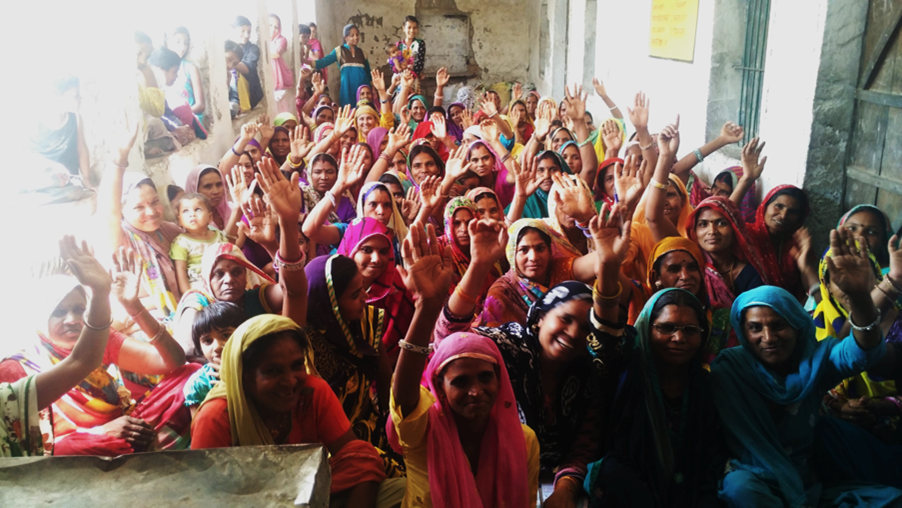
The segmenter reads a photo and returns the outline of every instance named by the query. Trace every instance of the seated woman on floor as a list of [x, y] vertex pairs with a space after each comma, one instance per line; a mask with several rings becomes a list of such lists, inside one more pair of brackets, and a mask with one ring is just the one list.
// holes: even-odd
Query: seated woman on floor
[[[51, 371], [54, 366], [71, 355], [76, 345], [93, 330], [104, 330], [109, 336], [101, 366], [94, 365], [94, 370], [41, 415], [41, 431], [45, 436], [44, 453], [56, 455], [92, 455], [115, 456], [137, 452], [187, 448], [190, 413], [184, 407], [183, 385], [198, 366], [186, 365], [184, 352], [163, 326], [151, 317], [138, 298], [140, 267], [133, 253], [121, 250], [117, 258], [112, 293], [151, 341], [141, 341], [108, 329], [112, 321], [99, 323], [86, 321], [85, 310], [94, 308], [95, 300], [108, 300], [97, 287], [92, 288], [90, 308], [84, 287], [74, 278], [58, 275], [37, 282], [40, 297], [34, 300], [36, 304], [44, 304], [44, 308], [35, 313], [35, 344], [4, 359], [0, 364], [0, 382], [12, 382], [27, 376]], [[128, 372], [143, 376], [164, 376], [151, 388], [134, 383], [124, 377]], [[97, 263], [84, 247], [80, 256], [85, 264]], [[88, 317], [96, 317], [92, 311]]]

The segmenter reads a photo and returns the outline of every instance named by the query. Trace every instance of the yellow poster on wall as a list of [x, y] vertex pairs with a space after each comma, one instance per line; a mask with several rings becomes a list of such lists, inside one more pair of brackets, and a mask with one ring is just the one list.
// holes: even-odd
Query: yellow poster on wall
[[649, 55], [655, 57], [691, 62], [694, 58], [694, 51], [698, 13], [698, 0], [652, 0], [649, 46]]

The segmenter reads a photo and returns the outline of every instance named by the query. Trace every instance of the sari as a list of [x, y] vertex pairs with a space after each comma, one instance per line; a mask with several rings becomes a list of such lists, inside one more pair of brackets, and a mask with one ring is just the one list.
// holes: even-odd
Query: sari
[[[658, 300], [671, 292], [686, 292], [677, 288], [666, 288], [654, 294], [644, 307], [634, 327], [627, 327], [623, 339], [608, 336], [593, 313], [594, 340], [590, 340], [590, 350], [614, 379], [613, 401], [604, 430], [603, 448], [606, 454], [603, 459], [590, 465], [585, 485], [593, 507], [622, 506], [649, 506], [660, 507], [717, 506], [717, 487], [727, 455], [719, 417], [714, 404], [708, 372], [704, 369], [702, 360], [707, 334], [703, 333], [701, 344], [689, 367], [688, 380], [685, 390], [679, 399], [669, 399], [663, 394], [652, 349], [652, 315]], [[598, 340], [619, 342], [622, 355], [614, 361], [607, 357]]]
[[[823, 491], [813, 470], [818, 465], [811, 456], [819, 451], [815, 443], [816, 424], [824, 393], [846, 378], [851, 377], [877, 364], [886, 350], [885, 343], [867, 351], [861, 349], [851, 335], [842, 340], [832, 337], [818, 342], [814, 323], [794, 295], [781, 288], [765, 285], [736, 297], [731, 313], [731, 323], [742, 346], [722, 351], [711, 367], [711, 384], [716, 405], [726, 429], [727, 444], [732, 456], [718, 496], [723, 500], [746, 503], [752, 506], [813, 506], [837, 489], [834, 495], [853, 496], [860, 502], [851, 506], [888, 506], [873, 501], [888, 494], [898, 500], [902, 492], [895, 489], [869, 485], [833, 485]], [[798, 369], [784, 377], [777, 374], [760, 362], [752, 351], [742, 326], [746, 309], [757, 306], [767, 306], [788, 322], [798, 335], [793, 358], [799, 358]]]
[[466, 110], [466, 106], [460, 102], [456, 102], [449, 105], [445, 115], [448, 134], [454, 137], [458, 144], [462, 142], [464, 130], [451, 119], [451, 108], [457, 107], [462, 110]]
[[[797, 244], [791, 235], [785, 238], [781, 246], [775, 246], [765, 221], [765, 215], [767, 207], [781, 192], [790, 189], [802, 190], [790, 185], [781, 185], [772, 189], [765, 197], [756, 210], [755, 220], [748, 228], [748, 237], [751, 243], [755, 246], [764, 271], [759, 271], [762, 278], [767, 283], [787, 290], [801, 300], [807, 299], [807, 289], [803, 286], [797, 263], [792, 253]], [[799, 222], [800, 228], [810, 211], [810, 206], [800, 211]]]
[[376, 181], [364, 184], [360, 191], [359, 198], [357, 202], [356, 217], [361, 218], [366, 217], [365, 210], [365, 205], [367, 197], [376, 189], [380, 189], [385, 192], [390, 196], [392, 205], [392, 215], [386, 226], [391, 234], [392, 241], [395, 251], [395, 260], [401, 260], [400, 245], [406, 237], [408, 232], [407, 226], [399, 209], [390, 189], [382, 182]]
[[[505, 250], [510, 269], [493, 283], [488, 292], [480, 321], [490, 327], [510, 322], [525, 323], [529, 308], [538, 300], [544, 297], [549, 288], [572, 279], [572, 264], [578, 255], [565, 248], [564, 239], [540, 220], [530, 219], [519, 219], [509, 229], [509, 239]], [[527, 227], [539, 230], [551, 239], [551, 258], [549, 262], [547, 287], [544, 283], [534, 282], [519, 273], [516, 264], [516, 256], [517, 246]]]
[[[425, 120], [419, 123], [414, 132], [412, 137], [412, 141], [415, 142], [422, 139], [421, 143], [426, 143], [426, 137], [432, 134], [433, 122], [429, 120]], [[446, 146], [442, 142], [436, 152], [443, 162], [447, 162], [450, 155]]]
[[[383, 273], [367, 289], [367, 304], [385, 311], [385, 330], [382, 343], [390, 357], [395, 358], [399, 350], [397, 344], [405, 335], [413, 318], [415, 297], [406, 287], [397, 270], [394, 249], [392, 249], [393, 255]], [[363, 217], [350, 223], [337, 250], [337, 253], [353, 259], [363, 242], [375, 236], [382, 236], [393, 246], [393, 235], [382, 223], [375, 219]]]
[[617, 164], [623, 165], [625, 161], [621, 158], [612, 158], [601, 161], [596, 176], [593, 191], [595, 201], [596, 209], [600, 211], [602, 204], [607, 203], [609, 207], [612, 207], [615, 203], [613, 196], [608, 196], [605, 190], [605, 170], [609, 167], [615, 166]]
[[[429, 106], [425, 98], [421, 95], [414, 95], [408, 99], [407, 105], [407, 109], [410, 110], [412, 105], [414, 101], [418, 101], [423, 105], [424, 110], [428, 111]], [[407, 126], [410, 128], [411, 132], [415, 132], [421, 122], [417, 122], [412, 116]], [[424, 119], [424, 121], [428, 121], [428, 114]]]
[[[165, 321], [171, 319], [178, 305], [180, 294], [174, 263], [169, 256], [172, 241], [181, 233], [181, 229], [175, 224], [163, 221], [157, 231], [150, 233], [139, 230], [123, 218], [121, 224], [130, 247], [139, 255], [142, 267], [142, 287], [149, 295], [151, 306], [156, 312], [151, 311], [158, 320]], [[141, 185], [149, 184], [156, 190], [155, 186], [150, 178], [140, 173], [126, 173], [124, 177], [123, 200], [132, 191]]]
[[[549, 194], [544, 191], [540, 188], [537, 188], [534, 194], [527, 199], [522, 216], [522, 218], [533, 219], [543, 219], [549, 217], [548, 203], [549, 201]], [[549, 154], [553, 155], [557, 161], [562, 173], [572, 175], [572, 171], [561, 155], [556, 152], [547, 150], [536, 155], [540, 159]], [[505, 209], [505, 213], [509, 212], [510, 204]]]
[[[565, 248], [579, 256], [585, 254], [575, 247], [569, 240], [565, 231], [556, 214], [557, 202], [558, 195], [561, 191], [560, 186], [555, 182], [551, 188], [548, 195], [548, 217], [542, 219], [551, 229], [557, 233], [566, 241]], [[583, 179], [576, 175], [568, 175], [563, 177], [568, 178], [576, 182], [581, 192], [587, 196], [592, 202], [591, 191], [587, 184]], [[587, 238], [587, 252], [594, 252], [594, 242], [589, 238]], [[583, 235], [582, 230], [579, 234]]]
[[[312, 181], [313, 164], [321, 159], [333, 165], [337, 170], [339, 166], [335, 159], [330, 154], [324, 153], [319, 153], [314, 155], [310, 159], [310, 163], [305, 170], [307, 184], [301, 181], [300, 186], [302, 192], [303, 202], [302, 212], [309, 213], [325, 196], [308, 183]], [[350, 197], [348, 193], [340, 196], [336, 196], [338, 203], [329, 214], [324, 224], [329, 224], [348, 223], [358, 217], [353, 200]], [[317, 255], [328, 255], [331, 251], [333, 246], [325, 245], [317, 245]]]
[[[452, 258], [456, 269], [454, 280], [455, 287], [464, 276], [470, 263], [470, 247], [461, 248], [453, 230], [453, 215], [462, 209], [470, 210], [474, 221], [479, 219], [475, 204], [468, 198], [459, 196], [449, 199], [444, 211], [444, 234], [437, 239], [441, 246], [450, 246]], [[477, 300], [482, 300], [495, 280], [502, 275], [500, 264], [496, 262], [483, 285]]]
[[[267, 152], [280, 167], [288, 160], [290, 154], [286, 154], [286, 155], [280, 158], [276, 156], [272, 150], [272, 139], [267, 148]], [[283, 132], [287, 137], [291, 137], [288, 129], [284, 127], [280, 126], [274, 127], [274, 131], [273, 140], [276, 132]]]
[[337, 255], [315, 257], [305, 268], [308, 280], [308, 308], [306, 333], [319, 376], [328, 383], [338, 400], [357, 438], [376, 447], [383, 456], [385, 471], [395, 477], [399, 469], [392, 456], [381, 450], [389, 450], [385, 428], [386, 420], [381, 409], [385, 408], [387, 401], [378, 401], [376, 384], [379, 371], [380, 355], [385, 353], [381, 342], [385, 329], [385, 311], [366, 305], [362, 318], [356, 321], [347, 321], [343, 319], [339, 310], [337, 294], [333, 282], [333, 262]]
[[275, 116], [273, 120], [273, 125], [277, 127], [284, 126], [285, 123], [289, 121], [293, 121], [297, 124], [299, 124], [297, 117], [293, 114], [289, 112], [282, 112]]
[[[246, 397], [242, 381], [244, 376], [242, 355], [257, 339], [288, 330], [301, 331], [300, 327], [290, 318], [273, 315], [253, 317], [236, 329], [224, 348], [220, 373], [221, 381], [213, 388], [199, 408], [191, 427], [196, 436], [192, 447], [196, 449], [223, 446], [263, 446], [275, 444], [272, 435], [260, 416], [253, 402]], [[341, 411], [338, 402], [329, 387], [315, 375], [312, 352], [308, 350], [306, 366], [307, 376], [297, 406], [291, 413], [291, 429], [285, 444], [321, 443], [328, 445], [343, 436], [351, 426]], [[342, 492], [360, 483], [370, 481], [381, 482], [385, 477], [381, 462], [372, 445], [359, 440], [353, 440], [329, 457], [332, 477], [331, 493]], [[230, 435], [227, 442], [210, 443], [208, 435], [226, 426]], [[226, 414], [222, 415], [223, 398], [226, 406]]]
[[501, 161], [501, 159], [495, 151], [489, 144], [482, 140], [477, 140], [470, 144], [467, 151], [467, 160], [470, 160], [473, 149], [478, 146], [482, 146], [490, 153], [493, 158], [494, 164], [492, 176], [494, 193], [499, 200], [499, 205], [503, 203], [502, 209], [513, 201], [515, 190], [515, 183], [507, 183], [508, 174], [508, 170]]
[[41, 434], [39, 409], [37, 405], [37, 392], [34, 381], [35, 376], [29, 376], [12, 383], [6, 382], [0, 382], [0, 406], [2, 410], [0, 418], [0, 458], [40, 456], [44, 454]]
[[492, 339], [500, 350], [510, 378], [523, 424], [528, 426], [535, 432], [540, 444], [540, 462], [542, 475], [553, 475], [556, 480], [564, 476], [585, 477], [587, 462], [596, 459], [595, 453], [598, 447], [601, 405], [598, 374], [587, 351], [560, 369], [562, 373], [555, 393], [543, 393], [540, 367], [543, 348], [539, 340], [539, 320], [558, 305], [574, 300], [592, 301], [592, 289], [581, 282], [567, 281], [555, 286], [531, 306], [525, 323], [509, 322], [496, 327], [477, 327], [474, 332]]
[[878, 217], [883, 227], [881, 231], [884, 235], [882, 239], [879, 243], [879, 250], [874, 248], [874, 255], [882, 267], [881, 274], [886, 275], [889, 271], [889, 255], [887, 245], [890, 239], [894, 234], [891, 221], [885, 213], [875, 206], [867, 204], [862, 204], [854, 207], [844, 214], [838, 222], [837, 226], [844, 226], [849, 218], [860, 212], [869, 212]]
[[375, 127], [368, 133], [366, 141], [373, 153], [374, 160], [379, 158], [382, 153], [381, 144], [382, 142], [388, 134], [389, 130], [383, 127]]
[[[535, 494], [537, 486], [537, 470], [533, 471], [527, 444], [535, 439], [531, 430], [520, 422], [517, 412], [517, 403], [502, 353], [491, 339], [474, 333], [457, 333], [447, 337], [438, 345], [424, 372], [419, 406], [415, 412], [402, 418], [398, 409], [392, 407], [392, 424], [389, 430], [405, 452], [411, 451], [407, 446], [411, 438], [404, 433], [409, 420], [418, 417], [428, 418], [425, 433], [425, 464], [412, 465], [407, 494], [403, 506], [421, 506], [465, 508], [512, 507], [524, 507], [535, 506]], [[446, 365], [459, 358], [475, 358], [495, 365], [499, 388], [481, 444], [479, 460], [479, 474], [474, 477], [470, 464], [461, 444], [452, 410], [441, 388], [440, 376]], [[414, 490], [410, 486], [428, 482], [428, 491], [414, 499]], [[415, 459], [409, 458], [409, 463], [413, 464]]]
[[407, 157], [407, 162], [406, 177], [418, 191], [420, 184], [414, 177], [412, 171], [413, 160], [418, 154], [425, 153], [432, 157], [438, 169], [440, 178], [444, 178], [445, 172], [445, 160], [427, 143], [420, 142], [422, 143], [414, 143]]
[[[30, 446], [42, 448], [45, 455], [97, 455], [113, 457], [136, 452], [131, 445], [123, 439], [98, 432], [99, 427], [125, 415], [143, 419], [153, 427], [155, 437], [146, 451], [187, 448], [189, 441], [190, 412], [183, 406], [184, 400], [183, 388], [191, 374], [201, 366], [190, 364], [174, 369], [150, 388], [130, 382], [124, 377], [127, 373], [118, 367], [119, 351], [127, 336], [111, 330], [101, 365], [49, 407], [40, 411], [40, 422], [30, 420], [28, 425], [39, 424], [42, 437]], [[29, 346], [5, 358], [0, 362], [3, 382], [12, 382], [49, 371], [71, 354], [72, 350], [53, 343], [50, 339], [48, 321], [57, 305], [72, 291], [85, 292], [73, 277], [57, 275], [37, 281], [33, 300], [38, 307], [33, 314], [35, 320], [32, 329], [37, 338]], [[157, 381], [161, 376], [152, 376]]]
[[222, 224], [215, 224], [219, 229], [224, 231], [226, 226], [225, 222], [228, 221], [231, 216], [232, 207], [230, 206], [227, 198], [228, 192], [226, 189], [226, 180], [216, 166], [206, 165], [198, 165], [187, 175], [185, 186], [185, 193], [197, 193], [201, 177], [214, 170], [219, 176], [223, 185], [223, 194], [221, 202], [215, 209], [221, 219]]
[[[641, 281], [633, 281], [639, 282], [639, 286], [632, 292], [627, 323], [631, 325], [635, 323], [650, 297], [664, 288], [653, 286], [651, 282], [652, 271], [658, 260], [675, 251], [683, 251], [691, 255], [698, 265], [704, 280], [705, 259], [696, 242], [682, 237], [668, 237], [663, 239], [654, 246], [648, 258], [646, 277]], [[694, 294], [708, 311], [710, 320], [710, 311], [705, 286], [701, 285], [700, 294]]]
[[[730, 311], [737, 296], [735, 287], [730, 286], [717, 269], [711, 257], [707, 252], [703, 252], [704, 258], [704, 277], [705, 287], [712, 314], [711, 336], [708, 342], [708, 356], [705, 361], [710, 362], [721, 350], [739, 345], [735, 330], [730, 327]], [[763, 268], [754, 248], [747, 242], [748, 233], [736, 207], [729, 199], [714, 196], [702, 201], [685, 221], [685, 227], [689, 232], [689, 239], [698, 242], [695, 226], [698, 217], [702, 210], [710, 208], [720, 213], [730, 222], [733, 233], [732, 253], [735, 258], [750, 265], [760, 276], [764, 277]], [[767, 280], [763, 279], [766, 285]]]
[[[699, 180], [697, 176], [694, 172], [690, 172], [689, 179], [686, 186], [690, 196], [690, 201], [693, 206], [697, 206], [702, 201], [713, 195], [712, 189], [713, 185], [709, 187]], [[746, 193], [741, 202], [739, 207], [740, 215], [745, 223], [750, 223], [754, 222], [756, 213], [755, 198], [757, 194], [755, 181], [751, 186]], [[741, 166], [733, 166], [725, 169], [716, 175], [712, 182], [722, 178], [723, 175], [729, 175], [731, 183], [731, 189], [735, 189], [743, 175], [743, 171]]]

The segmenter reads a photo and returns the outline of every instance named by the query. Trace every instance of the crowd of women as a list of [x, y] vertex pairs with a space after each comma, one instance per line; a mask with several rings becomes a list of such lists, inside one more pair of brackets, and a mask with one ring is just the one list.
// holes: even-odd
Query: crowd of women
[[[841, 218], [820, 258], [803, 223], [810, 212], [805, 190], [787, 184], [771, 189], [758, 204], [755, 183], [765, 169], [762, 140], [746, 141], [739, 166], [725, 169], [708, 186], [692, 170], [706, 155], [746, 137], [742, 127], [728, 122], [718, 138], [680, 158], [679, 118], [656, 133], [649, 132], [649, 101], [640, 92], [622, 113], [598, 80], [593, 87], [612, 114], [597, 126], [586, 109], [588, 91], [569, 87], [560, 102], [516, 84], [506, 106], [497, 93], [461, 88], [454, 103], [443, 106], [448, 73], [439, 69], [433, 105], [418, 92], [426, 52], [415, 17], [405, 19], [405, 42], [386, 50], [401, 72], [388, 84], [380, 72], [362, 72], [357, 27], [344, 27], [345, 44], [302, 71], [294, 113], [243, 125], [239, 138], [216, 165], [198, 165], [182, 187], [166, 189], [179, 224], [165, 222], [159, 190], [141, 171], [125, 171], [137, 133], [115, 153], [99, 187], [97, 252], [68, 236], [59, 245], [70, 273], [36, 281], [34, 301], [44, 304], [27, 347], [0, 361], [2, 455], [107, 455], [185, 448], [321, 443], [330, 451], [332, 502], [340, 506], [566, 507], [583, 506], [902, 506], [902, 397], [895, 387], [902, 375], [894, 350], [902, 340], [902, 250], [889, 218], [873, 205], [858, 205]], [[339, 107], [315, 70], [338, 60], [342, 69]]]

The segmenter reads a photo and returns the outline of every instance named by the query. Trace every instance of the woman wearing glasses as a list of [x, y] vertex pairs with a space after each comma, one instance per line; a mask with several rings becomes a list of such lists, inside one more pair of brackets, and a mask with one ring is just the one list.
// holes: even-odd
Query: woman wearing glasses
[[590, 321], [593, 332], [589, 337], [589, 349], [602, 373], [604, 394], [613, 398], [613, 405], [607, 410], [601, 448], [602, 460], [589, 465], [584, 487], [592, 500], [592, 506], [716, 506], [718, 482], [723, 473], [726, 450], [706, 371], [702, 364], [709, 328], [705, 310], [694, 294], [676, 287], [663, 288], [650, 298], [633, 326], [628, 326], [619, 305], [624, 286], [618, 280], [621, 264], [630, 249], [629, 224], [621, 225], [619, 214], [612, 213], [606, 222], [601, 213], [591, 224], [599, 262]]

